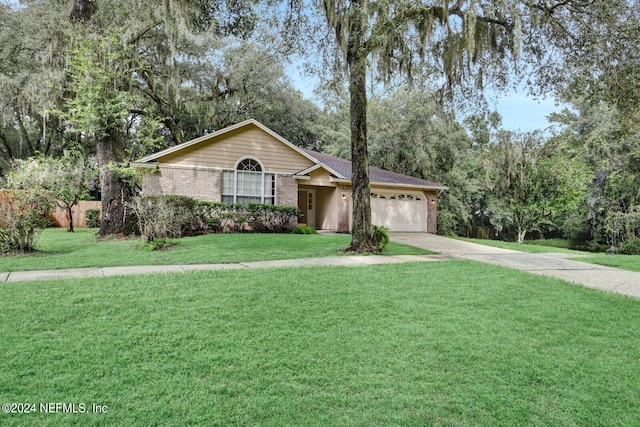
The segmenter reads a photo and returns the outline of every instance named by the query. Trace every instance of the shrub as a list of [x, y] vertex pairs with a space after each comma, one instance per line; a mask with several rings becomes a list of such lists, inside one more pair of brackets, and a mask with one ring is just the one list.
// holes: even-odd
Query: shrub
[[278, 233], [291, 231], [293, 220], [298, 214], [298, 208], [290, 206], [281, 206], [266, 204], [261, 204], [253, 203], [246, 206], [247, 218], [247, 222], [250, 229], [255, 232], [264, 233]]
[[91, 228], [99, 228], [100, 226], [100, 216], [101, 210], [98, 208], [90, 208], [85, 211], [85, 219], [86, 227]]
[[169, 241], [154, 238], [150, 240], [144, 240], [142, 243], [141, 248], [149, 251], [164, 250], [169, 248], [175, 244]]
[[149, 242], [155, 239], [163, 241], [170, 237], [181, 237], [185, 235], [196, 235], [210, 233], [230, 233], [245, 232], [276, 233], [291, 232], [298, 214], [298, 208], [289, 206], [278, 206], [266, 204], [251, 204], [244, 206], [237, 204], [228, 205], [217, 202], [211, 202], [196, 200], [186, 196], [167, 195], [137, 197], [130, 205], [134, 211], [139, 222], [140, 232]]
[[50, 215], [54, 205], [53, 198], [49, 192], [40, 190], [19, 190], [7, 191], [0, 194], [0, 253], [15, 252], [24, 253], [33, 251], [35, 244], [43, 229], [51, 225]]
[[390, 240], [389, 236], [388, 231], [384, 226], [380, 226], [372, 225], [372, 232], [374, 243], [379, 249], [383, 249], [389, 242]]
[[619, 253], [629, 255], [640, 255], [640, 239], [631, 239], [623, 242], [619, 245], [618, 250], [619, 248]]
[[133, 210], [138, 220], [139, 229], [142, 236], [149, 242], [157, 241], [164, 242], [170, 237], [181, 237], [183, 223], [188, 219], [188, 214], [183, 210], [164, 197], [150, 196], [144, 197], [135, 197], [129, 205]]
[[296, 226], [292, 231], [293, 234], [316, 234], [316, 230], [314, 227], [310, 227]]

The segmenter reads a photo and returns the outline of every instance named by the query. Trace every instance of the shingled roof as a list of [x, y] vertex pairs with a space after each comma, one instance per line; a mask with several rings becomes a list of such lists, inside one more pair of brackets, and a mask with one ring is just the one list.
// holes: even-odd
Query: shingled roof
[[[371, 183], [404, 185], [424, 187], [434, 189], [446, 190], [449, 187], [437, 183], [374, 167], [370, 167], [370, 179]], [[307, 149], [301, 149], [306, 153], [315, 159], [319, 163], [342, 175], [342, 178], [350, 180], [352, 175], [352, 162], [344, 159]]]

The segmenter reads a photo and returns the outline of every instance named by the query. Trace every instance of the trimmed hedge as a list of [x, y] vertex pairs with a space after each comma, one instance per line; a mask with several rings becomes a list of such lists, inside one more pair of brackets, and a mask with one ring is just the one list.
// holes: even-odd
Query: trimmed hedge
[[[230, 205], [217, 202], [212, 202], [197, 200], [187, 196], [171, 195], [164, 196], [144, 196], [139, 198], [139, 202], [143, 202], [146, 209], [161, 211], [169, 210], [174, 226], [178, 227], [180, 235], [175, 237], [189, 236], [212, 233], [238, 233], [242, 232], [265, 233], [290, 233], [297, 223], [298, 207], [254, 203], [246, 205], [234, 204]], [[148, 239], [163, 238], [163, 236], [148, 235], [144, 232], [146, 226], [140, 223], [142, 233]], [[144, 221], [139, 215], [139, 220]]]

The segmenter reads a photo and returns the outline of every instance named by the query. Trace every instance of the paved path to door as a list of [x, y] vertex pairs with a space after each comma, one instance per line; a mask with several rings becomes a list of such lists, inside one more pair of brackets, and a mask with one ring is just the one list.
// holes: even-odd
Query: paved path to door
[[390, 233], [391, 241], [438, 252], [452, 258], [472, 260], [516, 269], [536, 274], [554, 277], [593, 288], [604, 290], [640, 298], [640, 273], [633, 272], [566, 259], [575, 255], [560, 253], [549, 253], [535, 254], [490, 247], [436, 235], [423, 233]]

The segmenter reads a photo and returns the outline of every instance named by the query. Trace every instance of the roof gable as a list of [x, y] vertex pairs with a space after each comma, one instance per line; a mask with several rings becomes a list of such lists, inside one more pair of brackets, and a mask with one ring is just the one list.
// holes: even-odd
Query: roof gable
[[[448, 187], [437, 183], [406, 175], [389, 171], [374, 167], [370, 167], [370, 179], [371, 183], [384, 184], [391, 184], [407, 186], [412, 186], [443, 190], [448, 189]], [[315, 158], [320, 163], [327, 166], [338, 173], [343, 177], [350, 180], [352, 175], [352, 162], [350, 161], [326, 154], [306, 149], [302, 149]]]
[[307, 153], [255, 120], [251, 119], [158, 152], [140, 159], [135, 164], [140, 165], [159, 162], [163, 163], [180, 164], [187, 166], [203, 166], [227, 168], [233, 168], [235, 164], [240, 158], [248, 156], [255, 156], [267, 165], [268, 170], [279, 172], [294, 173], [301, 168], [306, 168], [316, 164], [316, 160]]

